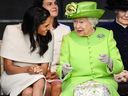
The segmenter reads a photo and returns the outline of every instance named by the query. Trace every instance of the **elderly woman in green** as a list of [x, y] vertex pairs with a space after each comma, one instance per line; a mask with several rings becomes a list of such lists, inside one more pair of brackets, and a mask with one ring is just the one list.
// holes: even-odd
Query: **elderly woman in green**
[[75, 3], [71, 3], [66, 6], [66, 14], [68, 18], [73, 19], [74, 31], [73, 31], [64, 37], [63, 39], [60, 57], [60, 64], [58, 67], [57, 72], [62, 80], [63, 80], [62, 87], [62, 91], [61, 96], [120, 96], [117, 92], [117, 88], [118, 86], [116, 82], [113, 77], [113, 73], [114, 74], [120, 73], [123, 69], [123, 66], [118, 49], [116, 47], [116, 43], [114, 39], [113, 40], [113, 35], [112, 31], [99, 27], [95, 27], [99, 18], [103, 15], [104, 11], [104, 10], [96, 8], [97, 4], [94, 2], [84, 1], [86, 2]]

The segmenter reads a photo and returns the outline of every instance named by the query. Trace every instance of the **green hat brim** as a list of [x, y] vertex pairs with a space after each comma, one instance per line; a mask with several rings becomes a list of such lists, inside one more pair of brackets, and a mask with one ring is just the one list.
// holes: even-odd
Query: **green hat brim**
[[104, 10], [100, 9], [95, 9], [97, 10], [87, 10], [83, 12], [73, 14], [69, 16], [66, 17], [70, 19], [83, 18], [83, 17], [90, 18], [102, 18], [100, 17], [104, 14]]

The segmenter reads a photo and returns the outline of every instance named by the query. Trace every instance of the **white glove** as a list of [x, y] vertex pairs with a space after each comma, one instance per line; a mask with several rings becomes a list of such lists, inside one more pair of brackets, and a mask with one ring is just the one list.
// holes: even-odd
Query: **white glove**
[[68, 74], [68, 72], [72, 71], [73, 68], [69, 65], [71, 64], [63, 64], [62, 67], [62, 71], [64, 76]]
[[104, 63], [108, 64], [108, 66], [112, 71], [113, 64], [112, 59], [105, 54], [103, 54], [99, 56], [101, 57], [98, 59]]

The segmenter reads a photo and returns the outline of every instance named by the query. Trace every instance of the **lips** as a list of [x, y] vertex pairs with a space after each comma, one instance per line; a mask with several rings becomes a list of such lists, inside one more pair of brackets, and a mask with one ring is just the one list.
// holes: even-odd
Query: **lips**
[[55, 10], [51, 12], [56, 13], [57, 13], [57, 10]]
[[52, 11], [57, 11], [57, 9], [52, 9]]
[[80, 33], [84, 30], [77, 30], [78, 33]]

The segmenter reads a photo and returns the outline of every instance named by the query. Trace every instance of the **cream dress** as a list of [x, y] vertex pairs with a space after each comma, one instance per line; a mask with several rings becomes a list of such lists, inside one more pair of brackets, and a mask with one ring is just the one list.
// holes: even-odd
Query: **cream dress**
[[[30, 44], [28, 35], [24, 35], [21, 30], [21, 24], [16, 24], [18, 25], [8, 25], [5, 29], [4, 35], [3, 37], [2, 44], [0, 52], [1, 53], [1, 57], [7, 58], [13, 60], [15, 65], [18, 66], [22, 67], [26, 66], [30, 66], [34, 64], [43, 63], [48, 63], [52, 62], [52, 58], [53, 44], [53, 40], [48, 44], [49, 48], [48, 49], [43, 56], [39, 56], [38, 52], [38, 48], [33, 52], [31, 54], [30, 49]], [[24, 89], [32, 84], [43, 77], [45, 81], [45, 77], [44, 75], [36, 74], [32, 75], [27, 73], [23, 73], [11, 75], [8, 75], [5, 71], [2, 73], [1, 80], [1, 84], [2, 90], [4, 93], [4, 94], [12, 96], [18, 96]], [[45, 87], [46, 89], [46, 86]]]
[[54, 42], [53, 56], [53, 60], [51, 66], [51, 70], [52, 72], [56, 72], [57, 65], [59, 61], [60, 51], [60, 49], [62, 41], [63, 36], [64, 36], [71, 32], [71, 30], [69, 26], [65, 25], [60, 23], [58, 27], [57, 25], [57, 28], [53, 30], [52, 31]]

